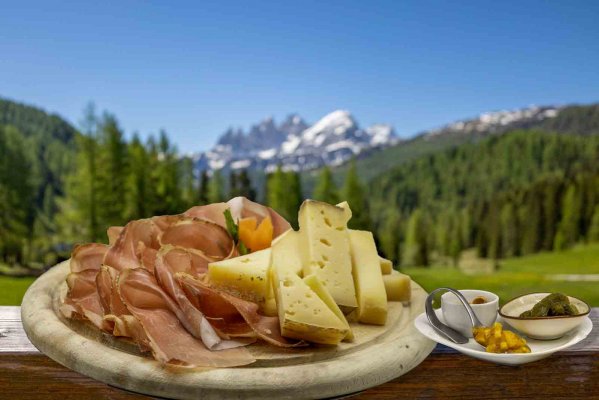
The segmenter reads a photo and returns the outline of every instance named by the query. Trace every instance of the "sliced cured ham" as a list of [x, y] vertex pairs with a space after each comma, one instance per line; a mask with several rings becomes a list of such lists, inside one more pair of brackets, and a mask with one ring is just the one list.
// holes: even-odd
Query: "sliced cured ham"
[[244, 347], [217, 351], [211, 351], [199, 340], [195, 338], [186, 330], [173, 310], [174, 302], [161, 288], [152, 274], [143, 268], [125, 270], [120, 273], [118, 287], [120, 296], [127, 308], [140, 323], [148, 339], [149, 346], [155, 359], [161, 362], [181, 365], [191, 367], [230, 367], [250, 364], [255, 360]]
[[258, 313], [259, 306], [255, 303], [238, 298], [213, 288], [206, 283], [183, 272], [179, 272], [174, 276], [192, 302], [207, 318], [212, 318], [211, 322], [215, 328], [227, 334], [234, 335], [251, 329], [262, 339], [274, 345], [282, 347], [295, 347], [303, 344], [303, 343], [286, 339], [281, 335], [278, 318], [263, 316]]
[[206, 205], [192, 207], [183, 214], [185, 217], [192, 218], [202, 219], [211, 221], [223, 227], [226, 227], [226, 224], [224, 214], [225, 210], [229, 209], [229, 205], [223, 202], [221, 203], [214, 203]]
[[204, 344], [211, 350], [219, 350], [243, 346], [253, 342], [256, 338], [247, 338], [239, 340], [224, 340], [217, 333], [198, 308], [194, 307], [179, 284], [174, 280], [174, 274], [179, 272], [192, 273], [195, 269], [192, 255], [183, 249], [168, 245], [161, 248], [157, 256], [155, 268], [155, 276], [158, 283], [165, 292], [174, 300], [178, 307], [172, 310], [177, 316], [187, 331], [197, 338], [201, 339]]
[[138, 320], [131, 314], [122, 301], [117, 289], [119, 272], [112, 268], [104, 265], [97, 274], [96, 279], [97, 288], [104, 314], [104, 319], [106, 326], [110, 328], [113, 335], [119, 337], [128, 337], [133, 339], [138, 345], [142, 352], [150, 351], [148, 339]]
[[109, 248], [104, 259], [104, 264], [116, 269], [118, 271], [142, 267], [140, 251], [147, 248], [155, 249], [159, 249], [160, 245], [158, 241], [158, 236], [161, 232], [151, 219], [142, 219], [129, 222], [123, 229], [113, 245]]
[[214, 222], [204, 219], [194, 218], [192, 219], [184, 219], [170, 226], [164, 231], [160, 237], [160, 243], [163, 245], [171, 245], [195, 250], [200, 253], [206, 256], [207, 260], [212, 261], [216, 261], [231, 257], [235, 251], [235, 244], [232, 238], [224, 227]]
[[81, 272], [88, 269], [99, 270], [102, 264], [102, 261], [108, 249], [107, 245], [96, 243], [88, 243], [90, 244], [77, 245], [72, 252], [70, 263], [70, 269], [72, 273]]
[[107, 235], [109, 243], [109, 245], [113, 245], [116, 241], [124, 228], [125, 227], [119, 226], [112, 226], [107, 229]]
[[111, 326], [103, 320], [104, 310], [100, 296], [96, 284], [96, 277], [101, 267], [104, 256], [107, 250], [107, 245], [92, 243], [83, 245], [77, 246], [73, 252], [70, 264], [71, 272], [67, 277], [67, 281], [68, 291], [64, 301], [60, 308], [61, 313], [67, 318], [86, 319], [100, 329], [105, 330], [111, 330]]

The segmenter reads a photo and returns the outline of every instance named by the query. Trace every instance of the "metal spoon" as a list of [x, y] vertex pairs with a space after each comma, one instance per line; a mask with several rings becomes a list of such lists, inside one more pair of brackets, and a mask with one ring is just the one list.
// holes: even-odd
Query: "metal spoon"
[[425, 308], [427, 319], [435, 330], [440, 334], [455, 343], [462, 344], [467, 343], [469, 339], [457, 331], [442, 323], [437, 317], [432, 304], [434, 294], [442, 290], [451, 292], [451, 293], [455, 294], [464, 306], [471, 321], [473, 327], [484, 326], [477, 317], [470, 305], [463, 295], [455, 289], [442, 287], [434, 290], [427, 297], [425, 304]]

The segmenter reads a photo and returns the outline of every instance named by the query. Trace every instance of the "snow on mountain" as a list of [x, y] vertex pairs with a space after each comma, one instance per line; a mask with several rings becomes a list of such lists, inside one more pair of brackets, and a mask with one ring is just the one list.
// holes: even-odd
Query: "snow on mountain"
[[562, 107], [552, 106], [546, 106], [542, 107], [532, 106], [531, 107], [513, 110], [505, 110], [493, 112], [486, 112], [473, 119], [458, 121], [430, 131], [424, 132], [424, 136], [429, 138], [440, 135], [447, 134], [466, 134], [489, 133], [501, 133], [513, 129], [526, 128], [545, 119], [552, 118], [557, 116]]
[[219, 138], [215, 147], [211, 150], [196, 156], [196, 165], [199, 170], [228, 168], [230, 169], [253, 168], [273, 171], [279, 164], [286, 170], [306, 170], [320, 167], [324, 165], [339, 165], [358, 155], [364, 154], [375, 148], [380, 148], [396, 143], [398, 139], [391, 126], [378, 124], [362, 130], [349, 111], [343, 110], [336, 110], [325, 116], [310, 127], [298, 114], [290, 114], [279, 126], [272, 118], [268, 118], [256, 125], [252, 126], [247, 134], [240, 130], [229, 129]]

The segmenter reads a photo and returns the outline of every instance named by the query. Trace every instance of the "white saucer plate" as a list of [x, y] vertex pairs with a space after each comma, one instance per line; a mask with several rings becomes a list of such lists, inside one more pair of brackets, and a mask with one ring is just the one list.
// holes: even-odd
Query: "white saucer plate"
[[[421, 313], [414, 321], [415, 327], [425, 336], [430, 339], [454, 349], [459, 352], [472, 357], [482, 360], [505, 365], [518, 365], [533, 362], [547, 357], [556, 352], [570, 347], [578, 343], [587, 337], [591, 331], [593, 326], [591, 319], [588, 317], [575, 329], [558, 339], [545, 341], [526, 338], [528, 344], [531, 349], [531, 353], [517, 354], [505, 354], [487, 353], [483, 347], [477, 343], [471, 338], [468, 343], [462, 344], [456, 344], [437, 333], [430, 324], [425, 313]], [[498, 321], [507, 329], [514, 330], [499, 316]], [[440, 308], [436, 313], [441, 322], [445, 323]]]

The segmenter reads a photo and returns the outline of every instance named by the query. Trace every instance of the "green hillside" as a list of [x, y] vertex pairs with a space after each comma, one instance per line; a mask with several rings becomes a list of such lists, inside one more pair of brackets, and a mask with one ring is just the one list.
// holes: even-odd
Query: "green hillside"
[[[356, 161], [358, 171], [363, 182], [368, 182], [372, 179], [396, 166], [434, 152], [456, 147], [466, 143], [474, 143], [488, 136], [490, 132], [481, 132], [468, 134], [447, 130], [436, 136], [419, 135], [412, 139], [370, 154]], [[520, 129], [530, 129], [547, 132], [555, 132], [563, 134], [588, 135], [599, 133], [599, 103], [590, 105], [576, 105], [565, 107], [561, 110], [556, 117], [538, 121], [531, 121], [524, 124], [517, 124], [513, 127], [495, 133], [504, 133], [509, 130]], [[303, 192], [309, 197], [320, 171], [309, 171], [302, 175]], [[348, 169], [348, 164], [333, 168], [335, 182], [340, 185]]]
[[496, 258], [532, 253], [545, 249], [564, 248], [580, 240], [595, 238], [591, 223], [599, 223], [597, 207], [599, 198], [599, 136], [559, 135], [533, 131], [518, 131], [424, 156], [396, 167], [374, 179], [369, 186], [369, 208], [380, 245], [387, 256], [408, 265], [430, 264], [433, 258], [449, 257], [457, 263], [461, 249], [477, 247], [480, 255]]
[[42, 261], [42, 255], [50, 245], [45, 239], [53, 234], [56, 228], [55, 216], [58, 210], [58, 198], [64, 195], [65, 178], [72, 169], [76, 148], [77, 131], [66, 121], [57, 115], [49, 114], [38, 108], [0, 98], [0, 263], [11, 265], [29, 264], [30, 260]]

